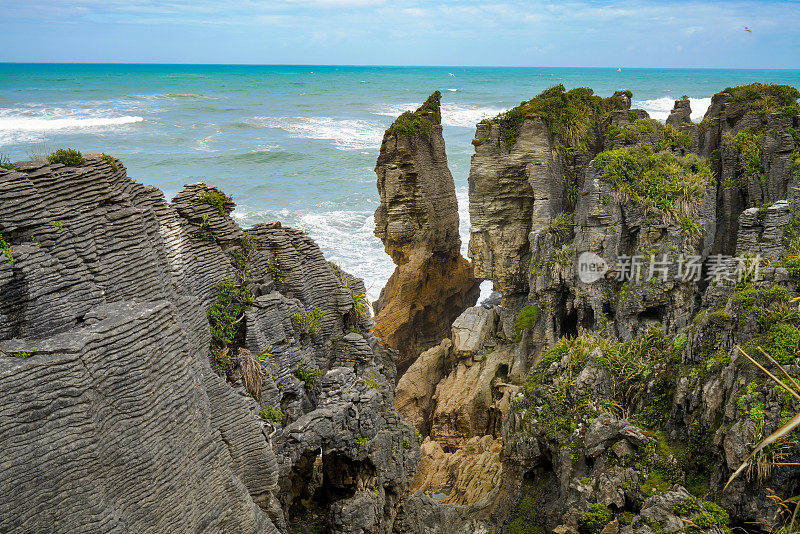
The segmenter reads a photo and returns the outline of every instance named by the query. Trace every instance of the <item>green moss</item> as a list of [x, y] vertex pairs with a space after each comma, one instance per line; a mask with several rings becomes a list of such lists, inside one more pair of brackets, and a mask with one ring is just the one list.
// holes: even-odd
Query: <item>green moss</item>
[[276, 285], [282, 284], [285, 280], [285, 272], [280, 266], [277, 258], [267, 260], [267, 266], [271, 272]]
[[727, 351], [719, 349], [714, 352], [706, 359], [705, 363], [706, 371], [710, 373], [713, 369], [723, 367], [728, 365], [731, 361]]
[[589, 505], [589, 509], [580, 516], [579, 523], [581, 530], [589, 534], [599, 534], [603, 529], [611, 520], [613, 515], [610, 509], [605, 505], [598, 503], [594, 503]]
[[732, 137], [729, 136], [725, 137], [724, 141], [738, 150], [740, 155], [740, 165], [742, 172], [742, 180], [733, 185], [746, 186], [750, 179], [755, 178], [761, 183], [765, 181], [764, 166], [762, 159], [762, 145], [763, 131], [749, 127]]
[[515, 335], [514, 343], [521, 341], [522, 333], [525, 330], [534, 326], [541, 316], [541, 312], [538, 306], [534, 305], [529, 305], [522, 309], [517, 316], [514, 323]]
[[390, 127], [386, 131], [386, 135], [404, 135], [408, 136], [419, 135], [426, 137], [430, 137], [433, 125], [431, 118], [437, 123], [441, 121], [440, 108], [441, 92], [435, 91], [420, 108], [413, 112], [407, 111], [400, 115]]
[[325, 312], [316, 306], [309, 310], [302, 312], [297, 312], [292, 315], [293, 322], [295, 322], [303, 334], [317, 335], [321, 322], [325, 315]]
[[620, 525], [623, 526], [629, 525], [632, 523], [636, 516], [633, 512], [627, 511], [623, 511], [618, 514], [618, 520]]
[[119, 170], [119, 168], [115, 160], [112, 156], [111, 156], [104, 153], [100, 156], [112, 169], [115, 172]]
[[48, 162], [52, 164], [60, 164], [71, 167], [81, 167], [85, 165], [85, 159], [81, 153], [74, 149], [69, 148], [67, 149], [59, 149], [47, 156]]
[[541, 513], [539, 505], [539, 501], [542, 495], [542, 484], [535, 484], [527, 480], [523, 483], [522, 490], [522, 497], [514, 514], [513, 520], [509, 523], [508, 528], [509, 534], [545, 534], [546, 530], [541, 524]]
[[59, 221], [53, 221], [53, 226], [60, 230], [63, 229], [63, 224]]
[[796, 363], [800, 349], [800, 330], [795, 326], [788, 324], [774, 324], [770, 329], [766, 336], [764, 344], [762, 347], [767, 353], [781, 365], [787, 365]]
[[280, 408], [276, 407], [273, 407], [268, 410], [263, 410], [259, 413], [263, 419], [268, 422], [277, 424], [281, 424], [284, 418], [284, 415]]
[[198, 200], [211, 206], [217, 210], [220, 214], [224, 216], [230, 213], [230, 209], [225, 205], [231, 203], [233, 199], [232, 196], [224, 194], [221, 190], [214, 188], [213, 189], [205, 191], [199, 194]]
[[673, 510], [676, 515], [681, 516], [687, 517], [692, 515], [700, 511], [699, 505], [696, 499], [690, 498], [679, 500], [674, 502], [673, 506]]
[[476, 147], [491, 142], [491, 137], [481, 137], [483, 138], [478, 138], [474, 139], [471, 141], [472, 145]]
[[305, 384], [306, 388], [310, 389], [313, 385], [317, 383], [320, 377], [321, 373], [319, 367], [314, 369], [308, 370], [298, 369], [294, 371], [294, 375]]
[[791, 256], [786, 256], [782, 258], [778, 261], [773, 264], [776, 267], [781, 267], [786, 268], [790, 276], [796, 284], [800, 282], [800, 256], [795, 255]]
[[23, 359], [26, 359], [32, 357], [37, 351], [36, 347], [29, 351], [17, 351], [11, 354], [11, 358], [12, 357]]
[[729, 515], [721, 507], [714, 503], [706, 501], [702, 503], [702, 507], [705, 511], [696, 517], [692, 519], [692, 522], [702, 529], [705, 529], [715, 527], [720, 527], [726, 529], [729, 523]]

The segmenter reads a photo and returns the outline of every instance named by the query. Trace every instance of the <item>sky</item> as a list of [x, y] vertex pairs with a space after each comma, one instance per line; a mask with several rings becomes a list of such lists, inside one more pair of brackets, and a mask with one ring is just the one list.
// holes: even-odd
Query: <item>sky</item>
[[533, 1], [501, 0], [459, 1], [389, 0], [0, 0], [3, 28], [0, 32], [0, 62], [88, 62], [378, 65], [455, 65], [570, 67], [627, 67], [800, 68], [800, 0], [607, 1], [601, 0]]

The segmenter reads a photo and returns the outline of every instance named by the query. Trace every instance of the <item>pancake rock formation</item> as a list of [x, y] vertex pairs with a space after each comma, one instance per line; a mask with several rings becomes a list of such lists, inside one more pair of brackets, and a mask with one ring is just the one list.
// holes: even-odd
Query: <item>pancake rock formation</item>
[[1, 532], [270, 533], [311, 530], [343, 533], [390, 532], [420, 455], [417, 436], [394, 409], [395, 360], [373, 336], [362, 282], [326, 261], [315, 243], [302, 232], [273, 223], [242, 230], [231, 217], [233, 199], [204, 184], [190, 184], [168, 204], [160, 190], [130, 180], [121, 162], [107, 156], [87, 156], [82, 167], [24, 161], [0, 170], [0, 438]]
[[[452, 324], [451, 337], [422, 354], [399, 380], [394, 403], [423, 437], [422, 456], [412, 487], [417, 493], [404, 503], [397, 526], [436, 525], [431, 532], [591, 533], [720, 532], [730, 528], [778, 528], [785, 518], [771, 491], [785, 499], [798, 493], [800, 471], [789, 465], [765, 467], [771, 460], [789, 464], [800, 460], [800, 443], [795, 432], [779, 448], [757, 458], [759, 477], [739, 477], [723, 492], [726, 482], [759, 441], [800, 413], [800, 403], [743, 357], [737, 346], [778, 374], [758, 348], [766, 350], [795, 381], [800, 375], [800, 323], [796, 301], [800, 287], [800, 213], [797, 209], [800, 168], [800, 92], [791, 87], [755, 84], [727, 89], [716, 95], [702, 123], [693, 124], [688, 100], [678, 101], [666, 125], [649, 118], [643, 110], [630, 109], [630, 92], [599, 98], [590, 89], [554, 87], [509, 111], [477, 125], [470, 173], [471, 253], [476, 276], [491, 279], [501, 298], [467, 310]], [[686, 271], [690, 258], [702, 271]], [[594, 270], [583, 270], [587, 253]]]
[[473, 277], [471, 264], [461, 256], [460, 246], [458, 207], [453, 178], [448, 168], [441, 123], [440, 94], [437, 90], [417, 111], [403, 113], [385, 133], [375, 169], [381, 204], [375, 212], [375, 235], [383, 241], [386, 250], [397, 266], [375, 305], [375, 332], [385, 345], [399, 351], [398, 370], [402, 373], [422, 351], [435, 345], [448, 336], [450, 324], [466, 308], [474, 304], [479, 294], [479, 281]]

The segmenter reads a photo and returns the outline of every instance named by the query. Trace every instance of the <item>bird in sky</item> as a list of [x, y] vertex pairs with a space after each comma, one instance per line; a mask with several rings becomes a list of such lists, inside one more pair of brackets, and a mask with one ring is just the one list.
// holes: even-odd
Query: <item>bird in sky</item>
[[751, 33], [753, 32], [748, 28], [750, 27], [745, 26], [744, 29], [746, 32]]
[[450, 75], [448, 76], [455, 77], [455, 74], [451, 73], [447, 73]]

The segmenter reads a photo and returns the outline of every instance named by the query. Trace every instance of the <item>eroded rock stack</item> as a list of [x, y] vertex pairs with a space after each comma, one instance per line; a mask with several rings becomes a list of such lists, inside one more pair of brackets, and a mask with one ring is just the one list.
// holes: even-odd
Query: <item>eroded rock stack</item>
[[[689, 101], [678, 101], [666, 126], [648, 118], [644, 111], [630, 109], [630, 93], [600, 99], [586, 89], [553, 88], [521, 106], [477, 126], [470, 180], [471, 254], [477, 276], [491, 279], [503, 298], [499, 306], [469, 309], [453, 324], [452, 337], [419, 358], [398, 384], [397, 405], [426, 439], [414, 486], [428, 493], [415, 496], [419, 511], [411, 521], [405, 505], [404, 522], [424, 522], [433, 517], [468, 530], [503, 525], [512, 532], [666, 532], [694, 524], [704, 529], [780, 523], [779, 511], [765, 487], [791, 497], [800, 483], [796, 469], [774, 469], [757, 481], [738, 480], [723, 494], [723, 484], [757, 442], [797, 413], [799, 404], [739, 355], [736, 345], [758, 357], [762, 346], [797, 376], [800, 328], [791, 299], [798, 295], [797, 256], [800, 252], [795, 205], [800, 149], [798, 92], [793, 88], [755, 84], [717, 94], [702, 124], [691, 123]], [[582, 252], [602, 268], [598, 276], [581, 276]], [[800, 458], [797, 439], [788, 439], [784, 458]], [[686, 272], [687, 259], [706, 266], [695, 276]], [[760, 257], [758, 278], [748, 268], [747, 257]]]
[[467, 307], [475, 303], [479, 292], [479, 282], [473, 277], [471, 265], [460, 255], [460, 245], [458, 207], [453, 178], [448, 168], [441, 123], [440, 94], [437, 90], [417, 111], [403, 113], [385, 133], [376, 167], [381, 204], [375, 213], [375, 235], [383, 241], [386, 250], [397, 266], [376, 304], [375, 332], [385, 345], [399, 351], [398, 370], [402, 373], [422, 351], [435, 345], [449, 335], [450, 324]]
[[311, 528], [332, 532], [390, 532], [400, 500], [406, 493], [419, 456], [417, 436], [393, 408], [395, 362], [373, 335], [362, 282], [325, 261], [317, 246], [305, 233], [273, 223], [242, 230], [229, 215], [235, 204], [220, 191], [202, 184], [189, 185], [169, 205], [159, 190], [128, 180], [123, 164], [108, 157], [88, 156], [82, 168], [26, 162], [0, 172], [0, 393], [4, 399], [0, 417], [0, 443], [7, 453], [0, 465], [0, 486], [6, 496], [0, 506], [1, 532], [275, 532]]

